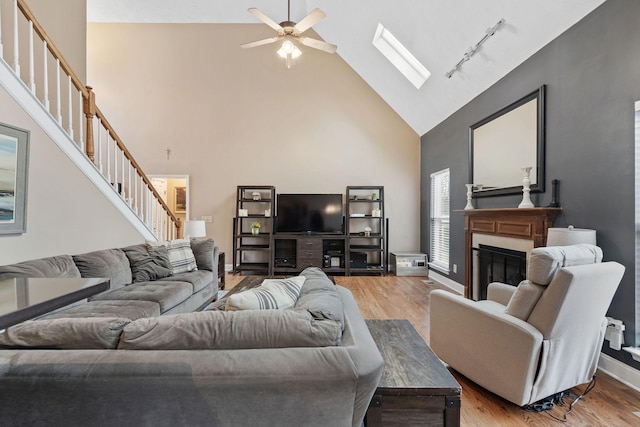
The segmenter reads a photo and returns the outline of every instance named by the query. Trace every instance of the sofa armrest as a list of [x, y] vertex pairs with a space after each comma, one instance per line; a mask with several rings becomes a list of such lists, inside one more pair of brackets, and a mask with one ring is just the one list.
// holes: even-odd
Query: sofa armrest
[[505, 306], [507, 306], [511, 298], [517, 287], [511, 285], [498, 282], [493, 282], [488, 285], [487, 294], [487, 299], [497, 302]]
[[470, 379], [491, 391], [515, 403], [528, 403], [543, 342], [543, 335], [531, 325], [515, 317], [493, 310], [483, 308], [481, 304], [443, 290], [436, 290], [431, 293], [430, 312], [430, 345], [439, 358]]

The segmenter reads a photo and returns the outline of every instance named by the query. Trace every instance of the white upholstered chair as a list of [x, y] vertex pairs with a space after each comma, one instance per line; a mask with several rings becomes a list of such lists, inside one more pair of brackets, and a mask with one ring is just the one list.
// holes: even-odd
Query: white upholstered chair
[[488, 299], [484, 301], [472, 301], [446, 291], [439, 290], [431, 293], [430, 318], [430, 346], [439, 357], [451, 367], [481, 386], [518, 405], [526, 405], [581, 384], [589, 382], [595, 373], [606, 327], [605, 315], [625, 270], [621, 264], [614, 262], [602, 262], [602, 251], [594, 245], [575, 245], [571, 246], [534, 248], [530, 255], [527, 270], [527, 279], [517, 287], [498, 283], [489, 284]]

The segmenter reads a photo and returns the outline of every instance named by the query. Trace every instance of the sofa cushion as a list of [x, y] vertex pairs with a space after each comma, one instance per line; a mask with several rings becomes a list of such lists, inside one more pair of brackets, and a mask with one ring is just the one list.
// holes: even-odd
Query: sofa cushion
[[111, 317], [107, 318], [52, 319], [27, 321], [8, 328], [0, 333], [0, 346], [17, 347], [28, 347], [66, 349], [115, 349], [123, 329], [130, 321], [129, 319]]
[[111, 282], [111, 289], [116, 289], [132, 283], [132, 278], [129, 260], [121, 249], [106, 249], [73, 256], [73, 259], [80, 272], [82, 277], [91, 278], [109, 278]]
[[171, 266], [172, 274], [175, 274], [192, 271], [197, 269], [197, 264], [189, 241], [182, 239], [175, 239], [177, 240], [165, 241], [147, 241], [148, 245], [153, 247], [164, 246], [167, 248], [169, 259]]
[[342, 332], [339, 323], [331, 321], [317, 321], [305, 310], [253, 310], [232, 312], [220, 311], [209, 311], [171, 315], [136, 320], [125, 327], [118, 348], [123, 349], [247, 349], [334, 346], [341, 345]]
[[80, 272], [74, 263], [73, 258], [69, 255], [56, 256], [22, 262], [10, 265], [0, 266], [0, 280], [9, 278], [26, 277], [32, 278], [37, 277], [56, 277], [79, 278]]
[[214, 258], [214, 240], [210, 239], [203, 240], [191, 240], [190, 245], [196, 261], [198, 269], [205, 269], [211, 271], [215, 270], [213, 264]]
[[559, 269], [563, 267], [597, 263], [602, 261], [603, 256], [602, 251], [599, 247], [589, 244], [580, 244], [576, 245], [548, 247], [542, 247], [534, 248], [529, 257], [527, 269], [527, 279], [532, 282], [541, 285], [548, 285]]
[[303, 285], [306, 279], [304, 276], [298, 276], [282, 279], [265, 279], [260, 286], [231, 295], [227, 300], [225, 310], [235, 310], [286, 309], [291, 308], [295, 305]]
[[510, 299], [505, 311], [505, 313], [516, 317], [522, 320], [526, 321], [534, 308], [545, 289], [545, 286], [538, 285], [526, 280], [520, 283]]
[[160, 316], [160, 306], [157, 302], [138, 300], [140, 301], [120, 300], [105, 300], [103, 301], [90, 301], [86, 303], [74, 306], [71, 308], [59, 311], [41, 318], [42, 319], [69, 318], [91, 318], [100, 317], [104, 318], [111, 317], [123, 318], [131, 320], [147, 317]]
[[302, 271], [300, 275], [306, 277], [305, 282], [295, 306], [297, 308], [308, 310], [316, 319], [329, 319], [339, 322], [344, 329], [344, 314], [342, 302], [335, 285], [327, 275], [320, 269], [316, 267], [311, 267]]
[[199, 292], [210, 284], [217, 280], [217, 276], [215, 276], [213, 272], [208, 270], [197, 270], [189, 272], [176, 274], [170, 278], [174, 281], [179, 281], [191, 283], [193, 288], [193, 293]]
[[168, 277], [172, 272], [167, 248], [163, 246], [150, 246], [142, 244], [121, 248], [129, 260], [132, 274], [132, 279], [134, 283], [138, 282], [156, 280]]
[[116, 290], [103, 293], [91, 298], [92, 301], [117, 300], [151, 301], [159, 304], [161, 313], [163, 313], [186, 300], [191, 296], [193, 287], [191, 283], [165, 280], [159, 280], [157, 281], [136, 283]]

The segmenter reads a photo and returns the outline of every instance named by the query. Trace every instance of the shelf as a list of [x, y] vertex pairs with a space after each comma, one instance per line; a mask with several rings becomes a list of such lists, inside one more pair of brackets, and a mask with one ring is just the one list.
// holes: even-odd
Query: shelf
[[349, 248], [353, 250], [362, 250], [381, 249], [379, 245], [350, 245]]
[[238, 247], [235, 249], [238, 251], [269, 251], [271, 246], [267, 245], [242, 245]]
[[269, 263], [241, 263], [235, 266], [236, 270], [241, 271], [249, 271], [268, 270], [269, 268]]
[[[275, 186], [252, 185], [254, 186], [238, 186], [236, 198], [236, 215], [233, 220], [233, 271], [260, 271], [272, 275], [272, 243], [275, 208]], [[254, 222], [259, 222], [262, 226], [259, 234], [252, 234], [250, 224]], [[260, 199], [253, 199], [253, 192], [260, 194]]]

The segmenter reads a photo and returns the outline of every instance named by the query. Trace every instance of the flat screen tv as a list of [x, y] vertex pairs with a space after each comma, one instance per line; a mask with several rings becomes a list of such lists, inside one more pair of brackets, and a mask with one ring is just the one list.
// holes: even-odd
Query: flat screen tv
[[278, 194], [277, 201], [276, 233], [325, 234], [343, 234], [343, 213], [342, 194]]

